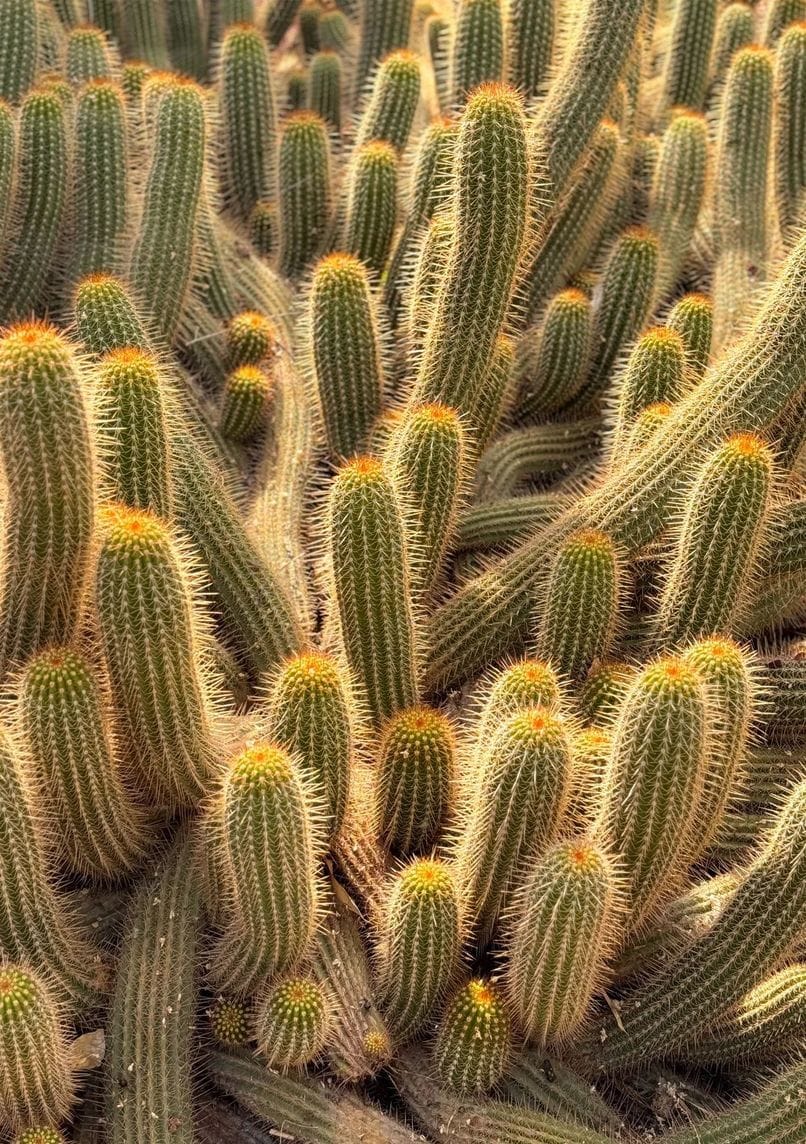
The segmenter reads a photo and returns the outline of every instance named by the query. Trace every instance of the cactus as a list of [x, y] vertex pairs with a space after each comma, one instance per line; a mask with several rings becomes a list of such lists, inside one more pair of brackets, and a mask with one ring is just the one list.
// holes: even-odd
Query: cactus
[[238, 1048], [245, 1047], [250, 1039], [251, 1015], [247, 1004], [239, 1000], [220, 996], [214, 1001], [207, 1013], [211, 1034], [218, 1045], [227, 1048]]
[[583, 384], [588, 367], [592, 333], [592, 316], [590, 300], [579, 290], [570, 289], [559, 292], [551, 299], [540, 327], [534, 335], [534, 349], [528, 342], [525, 351], [524, 377], [517, 407], [518, 416], [525, 421], [535, 420], [555, 412], [571, 401]]
[[713, 326], [713, 309], [711, 301], [706, 295], [693, 293], [684, 295], [672, 308], [666, 320], [666, 326], [677, 333], [682, 340], [686, 357], [687, 381], [692, 382], [700, 380], [709, 364], [711, 350]]
[[768, 174], [773, 101], [773, 57], [768, 50], [750, 46], [737, 51], [731, 62], [721, 103], [720, 130], [717, 145], [714, 197], [714, 237], [716, 252], [713, 293], [714, 301], [714, 343], [717, 350], [734, 338], [755, 286], [765, 278], [770, 240], [768, 217]]
[[378, 970], [385, 1011], [395, 1033], [402, 1039], [409, 1039], [432, 1014], [435, 1007], [448, 990], [458, 967], [461, 938], [460, 908], [453, 877], [447, 864], [434, 859], [415, 859], [403, 867], [390, 886], [379, 923]]
[[607, 963], [616, 946], [623, 910], [621, 872], [613, 856], [599, 845], [584, 837], [554, 845], [532, 868], [514, 895], [507, 947], [506, 990], [526, 1039], [539, 1043], [567, 1040], [585, 1020], [593, 997], [603, 984]]
[[381, 275], [389, 254], [397, 215], [398, 161], [394, 148], [384, 141], [371, 141], [358, 148], [354, 155], [348, 178], [346, 217], [343, 236], [343, 246], [377, 276]]
[[511, 1044], [510, 1020], [506, 1006], [496, 986], [488, 980], [472, 979], [448, 1003], [438, 1025], [434, 1047], [434, 1057], [441, 1082], [458, 1093], [469, 1094], [486, 1092], [499, 1080], [506, 1066]]
[[559, 549], [553, 562], [546, 588], [546, 596], [536, 640], [537, 654], [551, 663], [560, 673], [571, 678], [584, 676], [594, 661], [607, 653], [612, 642], [618, 610], [621, 577], [620, 562], [611, 540], [606, 534], [594, 531], [582, 531], [570, 535]]
[[127, 1144], [136, 1140], [156, 1144], [188, 1144], [194, 1138], [194, 1116], [189, 1065], [196, 1018], [196, 961], [199, 953], [200, 893], [193, 847], [181, 837], [160, 868], [142, 884], [134, 899], [121, 942], [119, 967], [109, 1016], [106, 1079], [106, 1127], [112, 1144]]
[[531, 495], [521, 495], [486, 501], [474, 507], [466, 509], [460, 516], [455, 530], [454, 543], [457, 551], [493, 548], [506, 548], [509, 543], [532, 533], [535, 529], [548, 524], [573, 502], [569, 494], [553, 493], [538, 493]]
[[[155, 110], [154, 147], [145, 190], [141, 224], [133, 252], [130, 272], [132, 287], [145, 299], [163, 334], [170, 338], [176, 331], [191, 276], [194, 253], [194, 226], [200, 205], [207, 130], [205, 107], [201, 90], [193, 82], [174, 79], [167, 83]], [[143, 7], [142, 0], [138, 0], [137, 8]]]
[[18, 162], [13, 227], [2, 258], [2, 285], [0, 289], [0, 318], [28, 317], [33, 308], [40, 306], [49, 299], [47, 276], [51, 272], [66, 199], [67, 183], [68, 140], [65, 108], [57, 93], [47, 87], [31, 90], [21, 106], [17, 146]]
[[377, 814], [380, 836], [389, 847], [403, 854], [424, 851], [437, 840], [453, 809], [456, 774], [456, 748], [454, 731], [449, 721], [437, 711], [423, 706], [396, 713], [386, 724], [380, 749], [376, 785]]
[[13, 1144], [67, 1144], [66, 1138], [56, 1129], [48, 1127], [34, 1127], [26, 1129], [14, 1138]]
[[281, 273], [290, 278], [298, 277], [322, 248], [331, 209], [330, 165], [329, 145], [325, 123], [311, 111], [297, 111], [287, 118], [281, 133], [278, 162], [278, 186], [280, 213], [278, 263]]
[[743, 0], [739, 2], [730, 3], [719, 12], [716, 25], [711, 66], [711, 90], [715, 93], [720, 90], [735, 52], [753, 42], [755, 27], [755, 17], [752, 7]]
[[703, 116], [684, 109], [672, 112], [672, 120], [664, 133], [650, 194], [648, 221], [657, 235], [660, 249], [659, 265], [655, 287], [655, 298], [664, 299], [676, 285], [693, 235], [705, 193], [708, 157], [707, 127]]
[[388, 447], [391, 462], [402, 493], [416, 516], [416, 523], [412, 522], [410, 545], [417, 562], [414, 572], [424, 591], [428, 593], [437, 581], [450, 542], [461, 497], [467, 456], [466, 438], [460, 421], [455, 412], [439, 404], [409, 408], [398, 426], [393, 430]]
[[366, 269], [354, 255], [336, 253], [323, 258], [314, 269], [309, 300], [309, 334], [312, 362], [329, 450], [335, 458], [348, 458], [361, 448], [374, 421], [380, 411], [383, 385], [383, 362], [377, 308], [373, 298]]
[[410, 134], [420, 95], [421, 76], [420, 63], [416, 54], [407, 50], [401, 50], [392, 53], [384, 59], [375, 73], [371, 94], [357, 126], [356, 143], [357, 148], [373, 141], [387, 142], [399, 152], [405, 148]]
[[113, 504], [101, 512], [102, 537], [95, 578], [95, 598], [101, 641], [114, 699], [124, 717], [138, 769], [153, 799], [166, 799], [169, 805], [193, 804], [209, 789], [214, 771], [214, 712], [209, 680], [205, 674], [205, 633], [194, 595], [194, 573], [186, 553], [168, 525], [151, 513]]
[[626, 440], [639, 416], [649, 407], [661, 403], [671, 403], [681, 396], [686, 380], [686, 352], [682, 337], [673, 330], [666, 327], [658, 327], [646, 331], [636, 343], [630, 355], [618, 384], [616, 400], [617, 404], [614, 433], [611, 448], [611, 457], [616, 462], [624, 450]]
[[804, 860], [803, 831], [806, 786], [802, 783], [794, 787], [781, 807], [774, 824], [756, 858], [742, 874], [739, 885], [719, 918], [707, 933], [622, 1001], [619, 1024], [607, 1021], [587, 1046], [602, 1066], [613, 1070], [626, 1068], [630, 1061], [668, 1054], [722, 1018], [755, 985], [761, 982], [793, 945], [801, 928], [798, 918], [805, 890], [799, 871]]
[[462, 814], [462, 831], [455, 848], [456, 877], [464, 909], [480, 924], [482, 936], [490, 932], [502, 908], [507, 904], [521, 865], [547, 847], [555, 835], [569, 795], [572, 760], [569, 728], [546, 707], [524, 707], [490, 727], [490, 739], [480, 739], [472, 782], [470, 778]]
[[325, 529], [331, 568], [330, 592], [339, 618], [341, 633], [348, 661], [377, 724], [404, 707], [412, 706], [417, 700], [417, 649], [409, 586], [411, 579], [406, 537], [405, 520], [393, 480], [382, 463], [370, 457], [358, 457], [342, 466], [330, 489]]
[[362, 5], [362, 15], [359, 50], [353, 87], [357, 96], [362, 92], [366, 81], [377, 63], [386, 57], [391, 51], [408, 48], [413, 6], [413, 0], [380, 0], [371, 12]]
[[62, 1121], [73, 1101], [73, 1084], [67, 1057], [65, 1032], [56, 1002], [45, 983], [25, 967], [4, 961], [0, 965], [0, 1103], [0, 1124], [6, 1130], [15, 1130], [40, 1120]]
[[126, 159], [127, 145], [124, 102], [121, 88], [107, 81], [97, 80], [88, 84], [79, 92], [76, 109], [76, 161], [77, 182], [74, 204], [76, 235], [72, 263], [72, 278], [77, 280], [90, 274], [111, 273], [119, 267], [127, 222], [127, 202]]
[[806, 66], [806, 23], [802, 22], [789, 27], [783, 34], [776, 53], [774, 89], [774, 172], [776, 200], [782, 237], [789, 243], [794, 239], [806, 194], [806, 136], [798, 112], [802, 105], [804, 77]]
[[803, 0], [770, 0], [766, 12], [766, 18], [763, 30], [763, 39], [766, 46], [773, 49], [789, 26], [796, 22], [803, 22], [806, 17], [806, 5]]
[[78, 85], [92, 80], [112, 78], [113, 64], [107, 39], [101, 29], [89, 26], [73, 28], [67, 39], [66, 74], [71, 83]]
[[255, 1021], [257, 1047], [270, 1067], [288, 1068], [308, 1063], [320, 1054], [326, 1042], [330, 1017], [327, 996], [315, 981], [302, 977], [292, 977], [270, 987], [258, 1004]]
[[[738, 434], [731, 437], [706, 460], [696, 478], [684, 503], [674, 555], [667, 573], [657, 618], [658, 637], [669, 643], [718, 632], [729, 632], [741, 606], [747, 576], [751, 573], [769, 500], [772, 477], [772, 454], [762, 439], [752, 434]], [[725, 552], [732, 554], [729, 562], [725, 560]]]
[[353, 716], [350, 684], [343, 669], [333, 657], [319, 653], [304, 653], [286, 661], [276, 676], [269, 694], [268, 716], [273, 736], [298, 758], [301, 767], [316, 787], [323, 806], [328, 834], [337, 834], [343, 822], [348, 801], [353, 744]]
[[697, 848], [706, 771], [709, 760], [708, 712], [705, 688], [694, 668], [678, 658], [669, 658], [649, 664], [632, 682], [620, 704], [614, 728], [612, 748], [605, 775], [599, 817], [600, 829], [624, 860], [633, 928], [641, 924], [672, 896]]
[[0, 439], [6, 486], [3, 540], [2, 623], [0, 627], [0, 673], [5, 673], [46, 642], [68, 640], [75, 629], [87, 579], [95, 511], [95, 456], [84, 374], [69, 343], [48, 323], [29, 322], [9, 328], [0, 342]]
[[224, 437], [233, 441], [246, 441], [256, 436], [265, 423], [266, 411], [272, 388], [272, 377], [266, 369], [253, 365], [241, 365], [226, 377], [220, 412], [220, 428]]
[[29, 763], [58, 808], [59, 848], [72, 868], [104, 879], [138, 868], [146, 848], [145, 825], [141, 813], [123, 782], [109, 720], [109, 701], [86, 659], [68, 648], [51, 647], [37, 655], [26, 666], [19, 683], [16, 718], [19, 722], [19, 739], [25, 743]]
[[717, 6], [712, 0], [682, 0], [676, 6], [669, 50], [664, 73], [661, 112], [677, 107], [683, 107], [698, 111], [704, 110], [716, 22]]
[[0, 22], [4, 31], [0, 48], [0, 99], [17, 104], [34, 84], [37, 66], [37, 45], [40, 17], [36, 0], [4, 0], [0, 9]]
[[219, 80], [223, 155], [224, 194], [233, 211], [243, 219], [247, 219], [258, 201], [274, 198], [275, 193], [276, 109], [267, 46], [258, 29], [249, 25], [235, 24], [226, 29], [221, 46], [220, 75]]
[[[530, 171], [522, 103], [514, 91], [502, 85], [482, 85], [467, 102], [460, 125], [455, 162], [455, 184], [452, 200], [455, 222], [454, 236], [425, 339], [413, 399], [419, 402], [441, 402], [468, 416], [473, 427], [498, 335], [512, 296], [515, 279], [524, 257], [527, 220], [530, 207], [528, 199]], [[488, 248], [497, 251], [492, 265], [486, 255]], [[480, 180], [480, 162], [484, 173]]]
[[509, 10], [507, 28], [510, 81], [530, 98], [543, 94], [546, 86], [553, 57], [556, 28], [555, 6], [553, 0], [514, 0]]
[[338, 132], [341, 128], [343, 91], [343, 69], [341, 59], [335, 51], [320, 51], [313, 57], [310, 67], [310, 109], [334, 130]]
[[212, 977], [221, 989], [247, 995], [269, 976], [291, 968], [304, 956], [314, 936], [317, 914], [316, 854], [321, 848], [319, 816], [311, 788], [285, 749], [261, 739], [232, 758], [223, 777], [214, 816], [216, 836], [216, 866], [222, 870], [218, 893], [224, 897], [226, 916], [229, 922], [214, 954]]
[[458, 10], [453, 48], [453, 75], [454, 97], [455, 101], [462, 101], [481, 84], [501, 81], [504, 77], [504, 27], [500, 0], [462, 0]]

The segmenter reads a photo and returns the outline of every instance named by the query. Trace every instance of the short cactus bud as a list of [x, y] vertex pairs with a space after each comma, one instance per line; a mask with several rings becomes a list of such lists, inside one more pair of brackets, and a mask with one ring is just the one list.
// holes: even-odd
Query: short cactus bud
[[309, 1063], [320, 1054], [326, 1043], [330, 1018], [329, 1002], [323, 988], [312, 978], [294, 977], [271, 986], [257, 1005], [255, 1021], [255, 1033], [259, 1052], [265, 1057], [269, 1067], [285, 1069]]
[[602, 532], [586, 530], [570, 535], [559, 548], [549, 575], [542, 614], [537, 634], [537, 653], [563, 675], [573, 678], [584, 676], [594, 661], [607, 653], [613, 638], [617, 617], [622, 574], [619, 557], [610, 538]]
[[220, 410], [220, 429], [224, 437], [233, 441], [248, 441], [256, 436], [265, 423], [267, 407], [273, 387], [272, 375], [266, 368], [253, 365], [242, 365], [229, 374], [225, 381]]
[[542, 325], [534, 332], [534, 348], [527, 343], [527, 359], [524, 365], [524, 376], [517, 408], [518, 414], [524, 420], [536, 420], [554, 412], [572, 400], [583, 383], [589, 363], [592, 331], [592, 310], [590, 300], [578, 289], [567, 289], [554, 296], [549, 303]]
[[207, 1016], [211, 1034], [217, 1044], [227, 1048], [243, 1048], [249, 1043], [252, 1022], [250, 1007], [241, 1000], [220, 996], [214, 1001], [207, 1012]]
[[539, 660], [529, 658], [516, 661], [491, 677], [484, 690], [474, 731], [474, 739], [478, 748], [486, 749], [491, 734], [497, 725], [512, 715], [527, 708], [542, 707], [552, 710], [560, 707], [561, 695], [559, 682], [553, 667]]
[[425, 850], [438, 840], [440, 830], [449, 819], [452, 810], [456, 768], [454, 730], [445, 716], [431, 708], [417, 707], [397, 713], [384, 727], [380, 750], [376, 783], [376, 811], [380, 836], [389, 847], [403, 854]]
[[14, 1138], [13, 1144], [67, 1144], [67, 1138], [55, 1128], [47, 1127], [32, 1127], [24, 1130]]
[[560, 1042], [574, 1034], [585, 1021], [593, 997], [605, 981], [607, 964], [621, 936], [619, 928], [623, 910], [619, 866], [612, 856], [597, 843], [582, 838], [556, 844], [531, 868], [514, 895], [507, 948], [506, 990], [519, 1024], [528, 1039], [543, 1047], [548, 1041]]
[[511, 1048], [511, 1034], [509, 1013], [497, 986], [490, 980], [477, 978], [468, 982], [449, 1002], [439, 1022], [433, 1051], [440, 1082], [460, 1094], [479, 1094], [488, 1091], [502, 1077]]
[[263, 314], [253, 311], [243, 311], [232, 318], [227, 326], [226, 336], [228, 365], [231, 370], [235, 370], [244, 365], [258, 365], [272, 356], [277, 342], [277, 332], [271, 321]]
[[417, 858], [406, 865], [393, 880], [381, 917], [378, 954], [381, 989], [387, 1016], [397, 1036], [404, 1040], [416, 1033], [432, 1015], [435, 1007], [449, 989], [458, 967], [461, 938], [459, 904], [452, 873], [446, 864], [438, 860]]

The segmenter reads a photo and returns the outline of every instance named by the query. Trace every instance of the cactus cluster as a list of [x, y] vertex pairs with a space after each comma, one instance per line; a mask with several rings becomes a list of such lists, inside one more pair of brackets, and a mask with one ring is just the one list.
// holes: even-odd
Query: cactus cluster
[[806, 0], [0, 0], [0, 1144], [347, 1144], [608, 1144], [803, 1144], [806, 1122]]

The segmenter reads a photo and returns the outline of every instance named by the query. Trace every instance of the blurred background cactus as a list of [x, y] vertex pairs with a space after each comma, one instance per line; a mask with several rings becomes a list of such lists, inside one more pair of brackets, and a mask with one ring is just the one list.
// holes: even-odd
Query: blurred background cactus
[[414, 1144], [641, 1144], [797, 1144], [806, 1141], [806, 0], [0, 0], [0, 1144]]

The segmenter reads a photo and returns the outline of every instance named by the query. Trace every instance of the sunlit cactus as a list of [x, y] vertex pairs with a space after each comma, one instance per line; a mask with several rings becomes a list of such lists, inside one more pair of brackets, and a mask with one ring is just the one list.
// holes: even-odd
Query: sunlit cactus
[[73, 1084], [67, 1057], [66, 1037], [57, 1005], [46, 984], [24, 966], [2, 961], [0, 965], [0, 1124], [7, 1130], [14, 1130], [38, 1121], [62, 1121], [73, 1101]]
[[710, 361], [713, 326], [713, 307], [709, 296], [692, 293], [683, 296], [672, 308], [666, 321], [667, 327], [676, 332], [682, 340], [685, 353], [689, 381], [695, 381], [700, 379]]
[[371, 94], [359, 120], [356, 139], [357, 147], [372, 141], [387, 142], [400, 152], [406, 146], [419, 100], [421, 79], [421, 66], [417, 55], [407, 50], [402, 50], [390, 54], [383, 60], [375, 74]]
[[251, 1037], [251, 1014], [249, 1006], [244, 1001], [222, 996], [218, 996], [207, 1011], [207, 1016], [211, 1034], [217, 1044], [227, 1048], [240, 1048], [246, 1046]]

